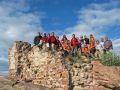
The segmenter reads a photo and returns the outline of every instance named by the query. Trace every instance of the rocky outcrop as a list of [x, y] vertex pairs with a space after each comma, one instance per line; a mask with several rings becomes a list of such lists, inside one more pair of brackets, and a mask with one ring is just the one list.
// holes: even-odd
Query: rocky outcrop
[[44, 86], [49, 88], [53, 88], [56, 90], [120, 90], [120, 68], [118, 67], [110, 67], [104, 66], [98, 61], [96, 61], [90, 60], [84, 57], [83, 56], [76, 59], [75, 59], [71, 57], [63, 58], [62, 56], [62, 52], [60, 51], [56, 52], [53, 54], [49, 51], [44, 51], [38, 47], [36, 46], [31, 47], [30, 43], [17, 41], [13, 44], [13, 47], [9, 49], [9, 72], [10, 76], [18, 78], [21, 80], [26, 81], [30, 81], [35, 84]]
[[110, 67], [102, 65], [100, 62], [96, 61], [92, 62], [93, 66], [93, 70], [92, 71], [93, 75], [93, 79], [96, 85], [101, 86], [103, 86], [112, 90], [120, 90], [120, 67], [117, 67], [113, 66], [115, 67]]

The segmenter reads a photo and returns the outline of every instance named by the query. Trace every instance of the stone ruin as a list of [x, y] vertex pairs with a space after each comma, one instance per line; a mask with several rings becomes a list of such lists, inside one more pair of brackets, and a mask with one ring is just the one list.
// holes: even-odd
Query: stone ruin
[[40, 85], [57, 90], [120, 90], [120, 67], [110, 67], [104, 66], [98, 61], [92, 61], [82, 56], [77, 59], [76, 62], [70, 57], [63, 58], [62, 56], [62, 52], [60, 51], [58, 51], [53, 54], [49, 51], [44, 51], [38, 47], [36, 46], [31, 46], [29, 43], [20, 41], [15, 41], [12, 47], [12, 48], [9, 49], [9, 74], [10, 76], [16, 78], [14, 77], [19, 76], [20, 80], [26, 81], [30, 81], [34, 84]]

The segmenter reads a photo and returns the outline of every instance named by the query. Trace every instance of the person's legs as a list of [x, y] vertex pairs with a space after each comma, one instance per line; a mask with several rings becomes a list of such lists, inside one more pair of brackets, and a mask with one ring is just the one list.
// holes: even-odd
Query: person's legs
[[74, 56], [77, 56], [77, 52], [78, 48], [76, 45], [74, 51]]
[[98, 51], [96, 50], [95, 55], [96, 59], [98, 56]]
[[46, 43], [43, 43], [43, 49], [45, 52], [46, 48]]
[[68, 51], [64, 51], [64, 55], [65, 57], [68, 56]]
[[96, 49], [95, 48], [91, 48], [90, 53], [92, 53], [94, 55], [96, 51]]
[[52, 50], [52, 46], [50, 42], [49, 45], [49, 50]]
[[72, 50], [72, 55], [74, 58], [74, 54], [75, 48], [73, 45]]
[[96, 50], [95, 55], [96, 58], [100, 58], [100, 51], [98, 50]]
[[90, 50], [91, 57], [94, 58], [95, 56], [95, 50], [96, 49], [92, 48]]
[[51, 46], [52, 52], [55, 52], [55, 44], [52, 43]]
[[104, 53], [103, 49], [102, 48], [99, 52], [99, 57], [101, 60], [101, 58]]
[[82, 46], [81, 50], [81, 54], [83, 57], [84, 52], [84, 48]]
[[47, 51], [51, 48], [50, 47], [49, 43], [46, 43], [46, 47]]
[[84, 54], [87, 58], [89, 55], [89, 51], [88, 47], [84, 47]]
[[37, 45], [39, 48], [43, 48], [43, 44], [41, 40], [38, 45], [37, 43]]
[[80, 47], [77, 52], [79, 53], [77, 53], [78, 55], [79, 58], [82, 54], [82, 51]]
[[72, 55], [73, 57], [77, 56], [77, 52], [78, 48], [77, 46], [73, 46], [72, 51]]
[[54, 49], [54, 44], [52, 42], [51, 46], [51, 50], [53, 53]]

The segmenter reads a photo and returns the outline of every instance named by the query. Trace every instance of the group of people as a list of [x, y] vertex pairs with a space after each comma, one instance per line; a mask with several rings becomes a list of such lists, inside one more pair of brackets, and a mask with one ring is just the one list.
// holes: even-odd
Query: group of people
[[53, 31], [51, 34], [47, 34], [45, 33], [42, 35], [39, 31], [38, 34], [34, 39], [34, 44], [43, 49], [44, 50], [52, 50], [50, 51], [54, 52], [58, 50], [62, 50], [63, 52], [63, 56], [73, 55], [71, 56], [75, 57], [79, 55], [82, 55], [92, 57], [100, 57], [102, 54], [112, 50], [113, 48], [112, 41], [107, 38], [109, 37], [104, 37], [100, 39], [102, 40], [96, 40], [96, 38], [91, 34], [88, 38], [85, 34], [85, 36], [80, 36], [80, 38], [77, 38], [74, 33], [72, 36], [72, 38], [73, 39], [69, 40], [66, 35], [63, 35], [62, 39], [60, 40], [58, 35], [57, 37]]

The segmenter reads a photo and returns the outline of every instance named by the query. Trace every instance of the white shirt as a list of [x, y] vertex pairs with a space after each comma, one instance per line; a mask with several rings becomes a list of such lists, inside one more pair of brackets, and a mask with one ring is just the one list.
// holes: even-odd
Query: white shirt
[[103, 51], [103, 46], [101, 44], [97, 44], [96, 47], [96, 49], [101, 51], [102, 49]]

